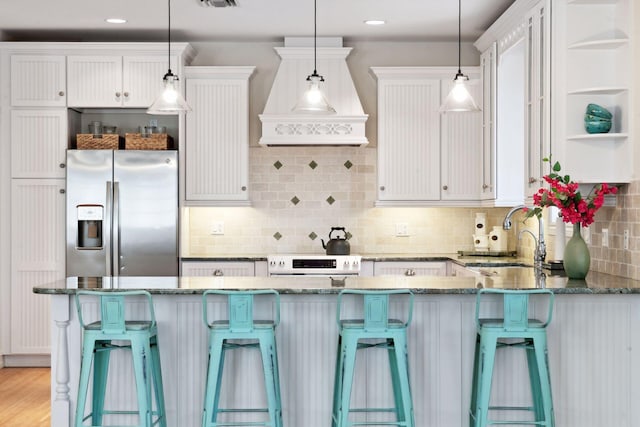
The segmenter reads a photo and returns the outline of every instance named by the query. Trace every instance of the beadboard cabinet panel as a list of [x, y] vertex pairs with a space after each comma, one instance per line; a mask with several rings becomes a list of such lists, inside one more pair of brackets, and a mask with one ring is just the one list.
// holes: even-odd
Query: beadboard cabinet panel
[[68, 106], [73, 107], [120, 107], [122, 102], [122, 61], [121, 56], [75, 56], [67, 56], [68, 94]]
[[64, 55], [11, 55], [11, 105], [15, 107], [66, 107], [66, 59]]

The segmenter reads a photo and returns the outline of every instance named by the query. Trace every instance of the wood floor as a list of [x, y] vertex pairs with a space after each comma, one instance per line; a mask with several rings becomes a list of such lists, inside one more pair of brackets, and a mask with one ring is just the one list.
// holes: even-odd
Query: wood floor
[[50, 368], [2, 368], [0, 372], [0, 427], [50, 427]]

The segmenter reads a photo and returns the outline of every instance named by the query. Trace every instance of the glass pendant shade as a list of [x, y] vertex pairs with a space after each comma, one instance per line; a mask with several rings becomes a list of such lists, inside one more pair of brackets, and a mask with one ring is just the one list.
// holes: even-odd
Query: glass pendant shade
[[148, 109], [147, 114], [173, 115], [185, 112], [190, 112], [191, 109], [182, 96], [179, 90], [179, 78], [170, 72], [163, 77], [165, 88], [152, 105]]
[[297, 104], [293, 107], [292, 111], [298, 113], [323, 114], [335, 114], [336, 112], [334, 108], [329, 104], [321, 88], [321, 83], [324, 81], [322, 77], [318, 75], [310, 75], [307, 77], [308, 87], [302, 95]]
[[478, 111], [479, 109], [473, 98], [469, 92], [466, 84], [468, 77], [461, 74], [457, 74], [454, 80], [454, 85], [441, 107], [441, 111], [446, 112], [457, 112]]

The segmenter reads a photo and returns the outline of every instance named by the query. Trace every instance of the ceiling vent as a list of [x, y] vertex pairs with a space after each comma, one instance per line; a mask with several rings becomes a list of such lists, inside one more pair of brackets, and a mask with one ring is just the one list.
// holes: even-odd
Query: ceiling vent
[[203, 6], [207, 6], [207, 7], [211, 6], [216, 7], [236, 7], [238, 6], [235, 0], [200, 0], [200, 4]]
[[364, 112], [345, 60], [352, 48], [342, 47], [342, 37], [317, 38], [317, 72], [325, 77], [324, 92], [330, 105], [336, 110], [336, 114], [317, 115], [291, 112], [293, 107], [307, 87], [306, 77], [314, 67], [314, 57], [313, 38], [303, 38], [285, 37], [285, 47], [275, 47], [276, 51], [282, 60], [277, 71], [263, 114], [259, 115], [262, 125], [262, 136], [258, 143], [263, 146], [364, 146], [369, 143], [365, 135], [365, 124], [368, 117]]

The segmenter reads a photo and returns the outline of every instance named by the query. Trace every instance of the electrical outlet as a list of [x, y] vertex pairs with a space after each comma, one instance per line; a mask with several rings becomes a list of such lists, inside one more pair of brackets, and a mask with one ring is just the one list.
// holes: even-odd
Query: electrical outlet
[[627, 229], [626, 228], [623, 232], [623, 249], [628, 250], [629, 248], [629, 230]]
[[408, 225], [408, 223], [402, 222], [398, 223], [396, 223], [396, 236], [401, 237], [405, 237], [409, 236]]
[[590, 229], [589, 227], [585, 227], [581, 229], [582, 233], [582, 237], [586, 244], [590, 244], [591, 242], [591, 236]]
[[602, 246], [604, 247], [608, 247], [609, 245], [609, 234], [608, 229], [604, 228], [602, 230]]
[[159, 126], [158, 125], [158, 120], [156, 119], [150, 119], [149, 121], [149, 125], [155, 127]]
[[224, 222], [220, 221], [215, 221], [211, 223], [211, 227], [210, 234], [213, 235], [224, 235]]

